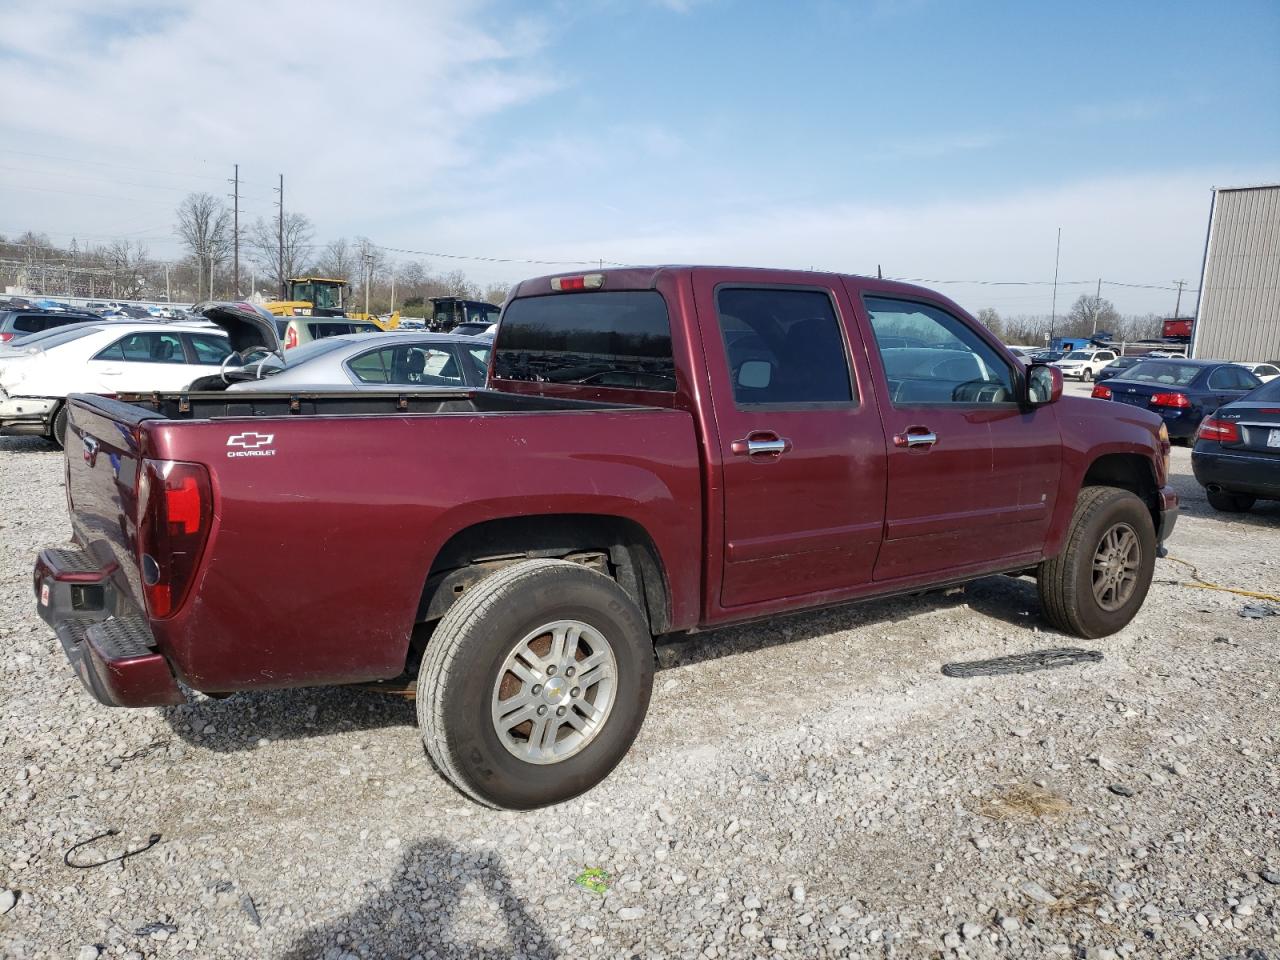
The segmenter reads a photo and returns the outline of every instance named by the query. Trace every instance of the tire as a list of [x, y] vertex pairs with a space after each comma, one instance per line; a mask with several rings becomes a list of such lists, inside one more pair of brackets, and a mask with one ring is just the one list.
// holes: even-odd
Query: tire
[[[1145, 504], [1132, 492], [1114, 487], [1098, 486], [1084, 488], [1079, 494], [1064, 548], [1059, 555], [1041, 563], [1038, 573], [1038, 589], [1044, 616], [1056, 628], [1088, 640], [1116, 633], [1133, 619], [1146, 597], [1154, 571], [1157, 543], [1152, 517]], [[1103, 598], [1095, 589], [1094, 558], [1108, 555], [1104, 538], [1113, 534], [1128, 547], [1128, 534], [1133, 536], [1133, 546], [1121, 559], [1133, 565], [1124, 583], [1116, 585], [1113, 593], [1106, 593], [1107, 570], [1099, 571]], [[1113, 573], [1119, 575], [1122, 563], [1117, 563]]]
[[68, 409], [65, 403], [60, 406], [56, 415], [53, 421], [50, 439], [60, 448], [65, 448], [65, 440], [68, 416]]
[[1081, 382], [1090, 382], [1093, 378], [1093, 374], [1091, 370], [1085, 367], [1081, 374]]
[[1206, 491], [1208, 500], [1212, 508], [1221, 512], [1236, 513], [1245, 512], [1251, 509], [1256, 501], [1256, 497], [1245, 494], [1237, 494], [1222, 490], [1220, 491]]
[[[604, 779], [628, 751], [642, 725], [651, 695], [655, 655], [646, 617], [629, 596], [610, 578], [571, 562], [545, 559], [520, 562], [490, 575], [465, 593], [440, 620], [428, 644], [418, 678], [417, 715], [427, 752], [435, 766], [455, 787], [479, 802], [497, 808], [528, 809], [561, 802], [585, 792]], [[555, 662], [551, 627], [570, 621], [583, 627], [577, 659]], [[598, 680], [587, 689], [570, 687], [571, 664], [595, 660], [602, 650], [598, 636], [613, 658], [581, 674], [603, 675], [611, 666], [614, 676], [609, 690]], [[500, 735], [495, 715], [509, 696], [529, 699], [529, 706], [511, 713], [504, 722], [526, 710], [541, 710], [546, 720], [532, 718]], [[583, 742], [561, 759], [530, 760], [513, 752], [517, 747], [533, 754], [534, 723], [546, 723], [552, 751], [572, 750], [575, 738]], [[603, 714], [588, 737], [569, 722], [585, 722], [576, 705], [590, 697]], [[512, 660], [520, 648], [537, 649], [547, 660], [540, 670]], [[541, 677], [546, 691], [535, 697], [533, 683]], [[568, 699], [551, 700], [552, 682], [558, 682], [557, 695]], [[524, 679], [507, 669], [508, 665], [523, 667]], [[513, 682], [518, 693], [504, 693]], [[567, 709], [570, 719], [555, 719]]]

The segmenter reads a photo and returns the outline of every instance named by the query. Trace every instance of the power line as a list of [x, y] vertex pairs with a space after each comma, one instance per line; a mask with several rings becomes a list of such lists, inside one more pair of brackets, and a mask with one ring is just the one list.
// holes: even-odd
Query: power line
[[433, 258], [495, 263], [514, 263], [559, 266], [577, 266], [595, 264], [620, 267], [632, 266], [630, 264], [596, 258], [577, 260], [548, 260], [528, 258], [508, 258], [441, 253], [390, 247], [377, 244], [369, 244], [382, 251], [429, 257]]
[[222, 177], [205, 174], [161, 170], [116, 162], [98, 161], [81, 158], [60, 156], [13, 149], [6, 147], [0, 147], [0, 153], [8, 153], [36, 158], [97, 166], [113, 167], [168, 176], [183, 177], [221, 181]]

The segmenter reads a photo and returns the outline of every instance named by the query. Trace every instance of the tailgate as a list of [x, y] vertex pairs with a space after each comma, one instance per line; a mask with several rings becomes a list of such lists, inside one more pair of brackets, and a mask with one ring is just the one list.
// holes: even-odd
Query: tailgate
[[70, 399], [65, 447], [67, 494], [74, 538], [103, 568], [115, 562], [126, 580], [131, 599], [141, 608], [143, 598], [136, 552], [138, 482], [144, 422], [157, 416], [140, 408], [103, 398], [74, 395]]

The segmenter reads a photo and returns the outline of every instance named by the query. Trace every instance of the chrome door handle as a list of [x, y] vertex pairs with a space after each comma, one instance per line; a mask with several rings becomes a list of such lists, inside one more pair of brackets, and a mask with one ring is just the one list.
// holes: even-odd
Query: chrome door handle
[[773, 437], [768, 439], [749, 437], [745, 439], [734, 441], [731, 445], [731, 449], [734, 454], [750, 456], [761, 455], [780, 455], [789, 451], [792, 445], [790, 441], [784, 438]]
[[937, 443], [938, 437], [934, 432], [922, 427], [910, 427], [903, 433], [894, 435], [893, 442], [896, 447], [929, 447]]

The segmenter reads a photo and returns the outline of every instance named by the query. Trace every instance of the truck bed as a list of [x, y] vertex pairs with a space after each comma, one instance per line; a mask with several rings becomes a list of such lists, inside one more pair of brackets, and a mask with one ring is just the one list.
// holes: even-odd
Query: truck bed
[[[179, 393], [121, 397], [73, 396], [67, 440], [68, 490], [75, 540], [109, 588], [103, 616], [141, 616], [177, 677], [204, 691], [365, 681], [401, 673], [432, 563], [453, 535], [477, 524], [543, 516], [598, 515], [629, 520], [648, 531], [658, 550], [689, 568], [667, 572], [688, 585], [672, 602], [683, 619], [696, 619], [698, 562], [702, 552], [701, 477], [692, 417], [683, 411], [475, 390], [467, 392], [276, 394]], [[169, 617], [147, 617], [138, 544], [140, 484], [146, 461], [202, 464], [209, 473], [212, 505], [210, 527], [185, 601]]]

